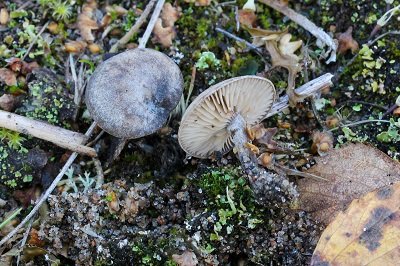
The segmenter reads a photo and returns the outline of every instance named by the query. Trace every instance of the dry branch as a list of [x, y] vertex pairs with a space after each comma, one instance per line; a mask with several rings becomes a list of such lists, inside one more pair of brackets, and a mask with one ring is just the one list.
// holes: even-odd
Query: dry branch
[[82, 145], [82, 143], [86, 142], [88, 138], [85, 135], [46, 123], [8, 112], [0, 110], [0, 127], [4, 128], [25, 134], [51, 142], [58, 146], [83, 154], [93, 157], [97, 156], [96, 151], [92, 148]]
[[[331, 80], [334, 76], [330, 73], [327, 73], [319, 77], [308, 82], [295, 90], [295, 93], [304, 98], [311, 96], [318, 92], [320, 90], [332, 84]], [[278, 101], [274, 103], [272, 107], [270, 112], [267, 114], [265, 118], [271, 117], [272, 116], [280, 112], [284, 109], [288, 107], [289, 107], [289, 99], [288, 94], [284, 96], [280, 97]]]

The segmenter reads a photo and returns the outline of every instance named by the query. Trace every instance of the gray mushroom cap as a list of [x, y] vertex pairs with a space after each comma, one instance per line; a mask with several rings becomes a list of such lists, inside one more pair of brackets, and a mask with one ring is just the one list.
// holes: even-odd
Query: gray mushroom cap
[[235, 115], [240, 114], [249, 126], [255, 125], [264, 119], [270, 110], [275, 99], [275, 89], [273, 84], [270, 80], [256, 76], [242, 76], [223, 81], [209, 88], [202, 93], [190, 104], [182, 118], [178, 133], [178, 138], [181, 148], [190, 156], [194, 156], [200, 158], [207, 158], [214, 152], [220, 152], [224, 154], [230, 151], [233, 147], [232, 134], [227, 128]]
[[88, 110], [92, 117], [100, 127], [113, 136], [130, 139], [145, 136], [153, 133], [163, 126], [168, 118], [170, 113], [177, 105], [181, 97], [183, 89], [183, 79], [179, 68], [169, 57], [162, 53], [151, 49], [132, 49], [114, 56], [99, 65], [91, 77], [87, 86], [85, 98]]

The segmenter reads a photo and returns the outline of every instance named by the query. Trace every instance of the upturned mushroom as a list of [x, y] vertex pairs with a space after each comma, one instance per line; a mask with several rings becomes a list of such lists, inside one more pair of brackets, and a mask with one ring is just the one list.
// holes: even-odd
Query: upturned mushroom
[[211, 87], [199, 95], [190, 105], [183, 116], [178, 133], [178, 139], [181, 146], [190, 157], [206, 158], [216, 152], [224, 154], [235, 148], [237, 156], [241, 162], [243, 170], [247, 174], [256, 194], [260, 194], [259, 200], [277, 198], [284, 200], [288, 200], [296, 196], [297, 192], [292, 184], [288, 182], [284, 176], [276, 175], [258, 167], [255, 156], [251, 149], [250, 140], [246, 133], [246, 126], [253, 126], [266, 118], [275, 100], [275, 88], [270, 80], [256, 76], [243, 76], [226, 80]]
[[163, 126], [172, 111], [176, 106], [181, 97], [183, 89], [183, 79], [179, 68], [169, 57], [162, 53], [151, 49], [140, 48], [126, 51], [114, 56], [100, 64], [91, 77], [88, 84], [85, 97], [88, 110], [90, 114], [100, 127], [113, 136], [125, 139], [139, 138], [153, 133]]
[[244, 145], [247, 139], [245, 131], [246, 125], [251, 126], [256, 124], [263, 120], [271, 108], [275, 98], [275, 88], [271, 81], [262, 77], [254, 76], [244, 76], [226, 80], [211, 87], [199, 95], [189, 106], [182, 119], [178, 134], [179, 143], [189, 156], [194, 156], [200, 158], [207, 158], [214, 152], [219, 152], [224, 154], [231, 150], [234, 145], [238, 150]]

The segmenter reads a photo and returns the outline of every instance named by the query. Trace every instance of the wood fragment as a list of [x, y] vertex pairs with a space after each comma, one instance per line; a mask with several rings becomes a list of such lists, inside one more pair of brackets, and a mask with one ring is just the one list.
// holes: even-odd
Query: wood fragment
[[83, 145], [82, 143], [86, 142], [88, 138], [84, 135], [80, 133], [72, 131], [59, 127], [40, 121], [32, 119], [12, 113], [0, 110], [0, 127], [1, 127], [24, 134], [25, 134], [51, 142], [58, 146], [86, 155], [93, 157], [97, 156], [96, 151], [92, 148]]
[[[296, 89], [295, 88], [295, 93], [304, 98], [308, 97], [313, 95], [322, 89], [332, 84], [331, 80], [334, 76], [330, 73], [327, 73], [317, 78], [310, 81]], [[289, 107], [289, 99], [288, 94], [284, 96], [280, 97], [277, 102], [274, 103], [272, 107], [270, 112], [266, 115], [265, 119], [274, 115], [280, 112], [284, 109], [288, 107]]]
[[139, 42], [139, 48], [145, 48], [148, 40], [153, 30], [164, 4], [165, 0], [158, 0], [157, 4], [154, 10], [148, 25], [145, 32]]

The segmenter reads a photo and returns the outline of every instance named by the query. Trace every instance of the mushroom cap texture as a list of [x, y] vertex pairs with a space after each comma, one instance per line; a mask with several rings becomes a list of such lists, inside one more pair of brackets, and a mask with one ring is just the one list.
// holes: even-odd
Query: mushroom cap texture
[[169, 57], [162, 53], [151, 49], [134, 49], [120, 53], [101, 63], [94, 72], [89, 81], [86, 91], [85, 99], [90, 114], [100, 127], [113, 136], [129, 139], [142, 137], [153, 133], [163, 126], [172, 110], [177, 106], [183, 91], [183, 79], [180, 69]]
[[223, 81], [211, 87], [202, 93], [190, 104], [182, 118], [178, 133], [178, 139], [181, 147], [190, 156], [201, 158], [207, 158], [214, 152], [220, 152], [224, 154], [228, 152], [232, 149], [233, 145], [231, 133], [227, 129], [231, 120], [235, 114], [239, 113], [244, 119], [249, 126], [255, 125], [264, 119], [270, 110], [275, 99], [275, 89], [273, 84], [270, 80], [256, 76], [242, 76]]

